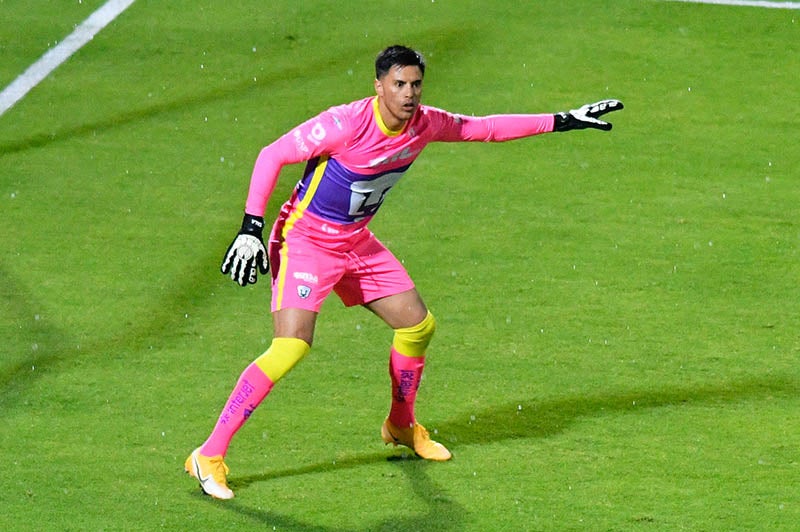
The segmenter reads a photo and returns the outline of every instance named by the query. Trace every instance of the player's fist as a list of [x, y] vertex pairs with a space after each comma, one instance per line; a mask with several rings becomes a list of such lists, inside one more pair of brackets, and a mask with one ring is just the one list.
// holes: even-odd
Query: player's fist
[[554, 131], [567, 131], [575, 129], [580, 129], [593, 128], [607, 131], [612, 129], [612, 124], [598, 119], [601, 116], [607, 113], [623, 109], [624, 107], [621, 101], [614, 99], [608, 99], [589, 104], [584, 105], [577, 109], [566, 112], [555, 113]]
[[241, 229], [227, 250], [221, 265], [221, 273], [228, 275], [241, 286], [256, 283], [258, 270], [263, 274], [269, 273], [269, 262], [266, 249], [263, 242], [262, 235], [264, 223], [263, 218], [245, 214]]

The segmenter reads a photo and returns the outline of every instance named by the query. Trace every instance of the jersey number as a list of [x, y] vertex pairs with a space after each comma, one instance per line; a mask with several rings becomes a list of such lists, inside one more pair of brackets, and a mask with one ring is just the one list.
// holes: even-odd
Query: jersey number
[[394, 173], [387, 173], [373, 180], [352, 182], [350, 187], [351, 191], [350, 206], [349, 214], [357, 219], [361, 219], [375, 214], [383, 202], [385, 196], [388, 192], [402, 176], [404, 172], [398, 172]]

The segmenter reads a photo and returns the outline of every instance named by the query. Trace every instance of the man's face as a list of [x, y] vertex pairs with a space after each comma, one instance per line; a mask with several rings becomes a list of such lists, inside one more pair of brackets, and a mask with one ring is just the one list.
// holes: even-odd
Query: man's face
[[375, 90], [379, 97], [379, 108], [385, 125], [393, 130], [400, 130], [413, 115], [420, 102], [422, 90], [423, 74], [418, 66], [407, 66], [395, 65], [381, 78], [375, 80]]

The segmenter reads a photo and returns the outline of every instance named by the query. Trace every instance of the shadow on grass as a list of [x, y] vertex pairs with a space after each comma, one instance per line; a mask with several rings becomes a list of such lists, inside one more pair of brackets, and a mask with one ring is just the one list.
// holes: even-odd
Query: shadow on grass
[[333, 532], [358, 530], [371, 531], [422, 530], [461, 530], [467, 511], [442, 488], [429, 477], [427, 468], [439, 465], [415, 457], [405, 458], [395, 455], [387, 458], [385, 453], [375, 453], [338, 460], [334, 463], [315, 464], [288, 469], [237, 479], [232, 479], [231, 486], [234, 490], [243, 489], [254, 483], [279, 478], [356, 468], [365, 465], [387, 462], [395, 465], [408, 482], [397, 489], [399, 494], [408, 485], [414, 497], [397, 497], [398, 505], [385, 511], [393, 516], [378, 522], [365, 523], [359, 528], [326, 527], [305, 522], [277, 511], [256, 509], [236, 499], [220, 505], [224, 509], [238, 513], [265, 525], [304, 532], [317, 531]]
[[781, 375], [776, 375], [698, 383], [693, 385], [674, 386], [657, 389], [606, 391], [600, 390], [593, 393], [541, 401], [524, 398], [482, 411], [468, 412], [456, 419], [451, 419], [429, 428], [437, 428], [441, 441], [457, 448], [459, 444], [470, 445], [490, 443], [511, 439], [539, 438], [546, 437], [562, 432], [579, 418], [594, 418], [639, 410], [683, 406], [730, 404], [749, 399], [777, 395], [796, 396], [800, 389], [800, 383]]
[[[0, 318], [7, 324], [14, 340], [3, 343], [3, 358], [0, 362], [0, 403], [8, 391], [7, 387], [41, 375], [41, 365], [64, 357], [68, 353], [73, 353], [75, 349], [65, 331], [51, 321], [40, 315], [47, 314], [47, 307], [34, 297], [31, 292], [21, 279], [15, 279], [0, 263]], [[6, 349], [20, 349], [16, 353]]]
[[[459, 445], [482, 445], [513, 439], [546, 438], [564, 431], [581, 418], [594, 418], [639, 410], [686, 406], [730, 404], [749, 399], [779, 395], [795, 396], [800, 390], [800, 384], [782, 376], [775, 376], [652, 390], [636, 390], [617, 393], [597, 393], [537, 402], [523, 399], [477, 412], [468, 413], [437, 425], [440, 440], [450, 445], [457, 461]], [[405, 459], [398, 455], [387, 457], [385, 453], [370, 453], [340, 460], [266, 472], [262, 474], [230, 479], [232, 489], [244, 491], [250, 485], [275, 479], [340, 471], [388, 461], [396, 465], [407, 479], [412, 491], [422, 506], [411, 515], [363, 525], [363, 530], [460, 530], [468, 511], [450, 498], [448, 492], [429, 478], [426, 468], [441, 466], [415, 458]], [[231, 504], [221, 505], [224, 509], [237, 512], [263, 524], [303, 531], [336, 531], [344, 529], [314, 525], [274, 511], [255, 509], [235, 499]], [[416, 508], [410, 500], [406, 508]]]
[[[350, 46], [346, 52], [329, 57], [311, 56], [294, 64], [293, 68], [286, 68], [254, 81], [250, 78], [237, 82], [231, 82], [219, 87], [202, 92], [117, 114], [109, 119], [72, 126], [64, 126], [58, 131], [37, 134], [0, 145], [0, 157], [42, 147], [57, 142], [99, 133], [164, 114], [222, 101], [253, 91], [261, 91], [268, 90], [279, 84], [284, 84], [317, 76], [320, 71], [334, 71], [334, 66], [340, 64], [348, 66], [373, 57], [379, 51], [372, 45]], [[447, 50], [451, 61], [462, 48], [461, 43], [464, 27], [439, 27], [436, 32], [427, 32], [411, 39], [430, 43]]]
[[[176, 283], [174, 289], [158, 300], [154, 299], [151, 311], [143, 315], [142, 319], [116, 332], [109, 331], [107, 337], [81, 339], [79, 335], [71, 334], [58, 324], [58, 320], [49, 315], [57, 313], [57, 307], [37, 296], [26, 284], [24, 280], [14, 276], [0, 262], [0, 318], [14, 327], [15, 345], [19, 352], [9, 354], [0, 359], [0, 405], [8, 408], [0, 408], [0, 416], [16, 406], [15, 398], [22, 391], [26, 389], [32, 380], [74, 365], [79, 360], [84, 362], [139, 345], [158, 343], [168, 343], [171, 338], [180, 332], [185, 325], [184, 313], [203, 305], [211, 295], [195, 296], [196, 287], [208, 282], [209, 274], [205, 271], [196, 271], [191, 275], [181, 277]], [[215, 264], [217, 260], [216, 250], [212, 250], [201, 260], [205, 264]], [[212, 290], [207, 290], [205, 294], [211, 294]], [[35, 318], [41, 314], [41, 319]]]

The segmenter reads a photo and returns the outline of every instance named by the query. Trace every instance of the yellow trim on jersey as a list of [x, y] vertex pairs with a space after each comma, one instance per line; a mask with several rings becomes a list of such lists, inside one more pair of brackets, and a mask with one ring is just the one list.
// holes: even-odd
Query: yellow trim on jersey
[[405, 127], [405, 126], [399, 130], [393, 130], [387, 127], [380, 113], [379, 106], [379, 98], [380, 97], [376, 96], [373, 101], [373, 110], [375, 119], [378, 126], [381, 131], [385, 134], [390, 137], [394, 137], [400, 135]]
[[306, 193], [301, 201], [297, 204], [288, 218], [282, 230], [283, 241], [280, 252], [281, 258], [281, 266], [277, 282], [277, 291], [276, 310], [280, 310], [282, 306], [283, 295], [285, 286], [285, 279], [287, 268], [283, 266], [288, 262], [288, 245], [286, 242], [286, 236], [296, 223], [303, 215], [308, 206], [312, 200], [323, 177], [329, 158], [328, 156], [321, 156], [318, 162]]

